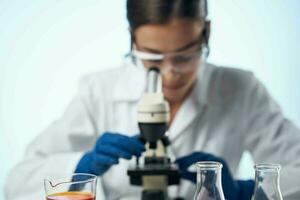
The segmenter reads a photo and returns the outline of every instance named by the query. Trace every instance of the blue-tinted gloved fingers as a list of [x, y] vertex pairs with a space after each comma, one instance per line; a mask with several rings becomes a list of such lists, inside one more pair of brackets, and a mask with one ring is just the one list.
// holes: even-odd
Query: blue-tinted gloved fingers
[[79, 162], [75, 170], [75, 173], [91, 173], [97, 175], [101, 175], [113, 164], [118, 163], [118, 161], [117, 159], [108, 157], [104, 155], [98, 155], [94, 152], [93, 151], [91, 152], [85, 153]]
[[182, 178], [183, 178], [192, 182], [195, 183], [197, 182], [197, 174], [196, 172], [182, 171], [180, 173]]
[[[238, 183], [239, 191], [239, 198], [242, 199], [251, 199], [252, 196], [254, 192], [255, 183], [254, 180], [238, 180], [237, 183]], [[266, 195], [265, 198], [267, 199]]]
[[93, 153], [91, 152], [87, 152], [89, 153], [84, 154], [78, 163], [75, 170], [75, 173], [91, 173], [90, 164], [91, 162], [92, 164], [92, 159], [93, 155], [92, 155]]
[[115, 133], [105, 133], [101, 138], [97, 144], [96, 150], [97, 150], [102, 147], [100, 146], [103, 144], [110, 144], [114, 146], [117, 146], [128, 152], [129, 152], [133, 155], [140, 156], [143, 151], [145, 151], [145, 148], [143, 143], [136, 138], [123, 135]]
[[201, 152], [195, 152], [191, 154], [180, 158], [175, 161], [179, 166], [182, 169], [186, 169], [197, 162], [202, 161], [209, 161], [220, 162], [227, 167], [227, 166], [223, 159], [217, 157], [207, 153]]
[[111, 165], [100, 165], [96, 163], [91, 163], [90, 169], [90, 173], [97, 175], [101, 175], [100, 176], [104, 173], [109, 169]]
[[82, 156], [81, 160], [78, 163], [75, 172], [80, 173], [92, 173], [96, 175], [101, 175], [108, 170], [110, 166], [118, 163], [120, 158], [130, 159], [133, 155], [140, 156], [145, 149], [144, 144], [136, 137], [130, 137], [123, 135], [115, 133], [110, 133], [106, 132], [97, 141], [95, 146], [92, 151], [88, 152]]
[[93, 160], [96, 164], [101, 165], [105, 165], [109, 166], [114, 164], [118, 164], [118, 158], [103, 154], [100, 154], [94, 153], [93, 158]]
[[100, 149], [98, 149], [97, 153], [99, 153], [103, 154], [108, 155], [115, 158], [120, 158], [131, 159], [132, 155], [131, 152], [129, 152], [123, 149], [116, 146], [109, 145], [105, 144], [103, 144]]
[[113, 165], [118, 163], [118, 158], [113, 157], [103, 154], [98, 154], [94, 152], [93, 151], [92, 162], [90, 164], [90, 169], [91, 173], [98, 175], [101, 175], [109, 169], [109, 167]]
[[185, 170], [186, 169], [191, 165], [197, 162], [198, 160], [199, 162], [199, 159], [193, 156], [189, 155], [185, 156], [184, 156], [180, 158], [175, 161], [178, 165], [181, 170]]
[[209, 156], [208, 158], [207, 154], [206, 154], [199, 152], [195, 152], [191, 154], [180, 158], [175, 161], [178, 165], [179, 165], [180, 169], [186, 169], [192, 165], [199, 161], [208, 161]]

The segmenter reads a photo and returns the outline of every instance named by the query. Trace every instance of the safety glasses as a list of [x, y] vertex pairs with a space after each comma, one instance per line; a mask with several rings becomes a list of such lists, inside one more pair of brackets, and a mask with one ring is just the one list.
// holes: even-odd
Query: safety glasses
[[163, 74], [169, 71], [173, 71], [179, 73], [186, 73], [193, 70], [201, 65], [205, 60], [207, 56], [207, 50], [206, 45], [201, 45], [201, 47], [196, 49], [196, 50], [180, 52], [168, 53], [160, 54], [152, 53], [141, 51], [134, 49], [128, 54], [125, 56], [131, 58], [135, 66], [140, 67], [146, 67], [146, 68], [155, 66], [159, 68]]

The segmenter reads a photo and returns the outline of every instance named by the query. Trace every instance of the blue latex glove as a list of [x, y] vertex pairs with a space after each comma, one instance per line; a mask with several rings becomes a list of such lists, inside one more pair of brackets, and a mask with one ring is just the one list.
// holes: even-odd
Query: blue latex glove
[[177, 159], [176, 162], [178, 165], [181, 172], [182, 179], [183, 178], [189, 180], [195, 183], [196, 183], [196, 172], [192, 172], [188, 171], [188, 168], [192, 165], [199, 161], [212, 161], [219, 162], [223, 164], [222, 173], [222, 186], [225, 198], [225, 199], [232, 200], [250, 200], [252, 195], [254, 191], [254, 181], [252, 180], [234, 180], [231, 174], [227, 164], [223, 159], [210, 154], [205, 153], [201, 152], [196, 152], [187, 156]]
[[141, 154], [145, 149], [144, 144], [136, 137], [130, 137], [123, 135], [115, 133], [111, 133], [107, 132], [102, 135], [97, 141], [95, 146], [93, 150], [83, 155], [76, 168], [75, 173], [88, 173], [101, 176], [113, 165], [119, 163], [119, 158], [130, 159], [134, 156], [141, 156]]

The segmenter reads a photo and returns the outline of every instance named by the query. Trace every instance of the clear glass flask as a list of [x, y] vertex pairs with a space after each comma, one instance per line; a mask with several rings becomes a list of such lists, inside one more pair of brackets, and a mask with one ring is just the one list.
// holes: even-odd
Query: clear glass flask
[[221, 180], [221, 176], [222, 164], [218, 162], [198, 162], [196, 163], [197, 173], [197, 187], [196, 192], [194, 196], [194, 200], [225, 200], [223, 192]]
[[279, 185], [280, 173], [281, 166], [278, 164], [257, 164], [254, 166], [255, 170], [255, 189], [254, 194], [252, 198], [252, 200], [282, 200], [282, 196]]
[[44, 186], [46, 198], [44, 199], [49, 200], [95, 200], [96, 198], [96, 192], [97, 176], [90, 174], [78, 173], [74, 173], [76, 174], [61, 175], [46, 177], [44, 180]]

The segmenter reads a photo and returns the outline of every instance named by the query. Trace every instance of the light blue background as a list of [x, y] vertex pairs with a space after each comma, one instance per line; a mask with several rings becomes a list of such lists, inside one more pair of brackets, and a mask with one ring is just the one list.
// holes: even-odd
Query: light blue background
[[[125, 0], [87, 0], [83, 1], [75, 0], [33, 0], [29, 1], [15, 0], [0, 0], [0, 149], [0, 192], [4, 184], [8, 171], [18, 162], [22, 159], [26, 147], [32, 139], [54, 120], [60, 116], [76, 91], [77, 82], [80, 77], [87, 73], [115, 66], [121, 62], [123, 56], [129, 48], [129, 36], [127, 32], [127, 22], [125, 16]], [[212, 32], [210, 61], [218, 64], [234, 66], [253, 71], [258, 78], [265, 84], [274, 98], [278, 101], [287, 117], [300, 126], [300, 94], [298, 89], [300, 81], [300, 15], [299, 11], [300, 1], [294, 0], [210, 0], [210, 17], [212, 21]], [[252, 165], [247, 156], [240, 168], [240, 177], [252, 177]]]

